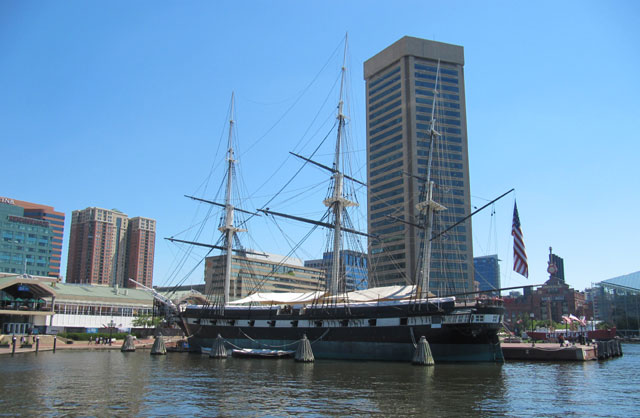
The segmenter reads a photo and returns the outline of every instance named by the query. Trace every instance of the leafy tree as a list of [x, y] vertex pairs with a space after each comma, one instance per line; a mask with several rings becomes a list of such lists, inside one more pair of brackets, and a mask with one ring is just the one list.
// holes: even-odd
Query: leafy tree
[[161, 317], [154, 317], [150, 314], [137, 314], [132, 323], [134, 327], [144, 327], [144, 328], [157, 326], [161, 321]]

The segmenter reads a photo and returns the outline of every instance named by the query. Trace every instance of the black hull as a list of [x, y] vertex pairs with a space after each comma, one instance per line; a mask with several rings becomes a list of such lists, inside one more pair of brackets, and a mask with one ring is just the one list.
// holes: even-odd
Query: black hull
[[344, 308], [322, 308], [301, 310], [265, 309], [250, 308], [226, 310], [223, 315], [212, 309], [191, 307], [183, 313], [183, 326], [189, 338], [190, 347], [196, 351], [210, 348], [218, 335], [222, 336], [231, 348], [241, 348], [295, 350], [299, 341], [305, 334], [310, 341], [315, 358], [323, 359], [377, 360], [390, 361], [411, 361], [417, 341], [423, 336], [428, 340], [435, 362], [500, 362], [504, 361], [497, 334], [500, 328], [503, 308], [498, 306], [475, 305], [471, 307], [456, 307], [452, 303], [437, 305], [432, 304], [416, 306], [411, 305], [363, 306]]

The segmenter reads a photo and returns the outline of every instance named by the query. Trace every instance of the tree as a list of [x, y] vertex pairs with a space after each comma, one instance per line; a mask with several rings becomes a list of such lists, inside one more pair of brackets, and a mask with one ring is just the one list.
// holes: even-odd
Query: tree
[[154, 317], [150, 314], [137, 314], [131, 324], [135, 327], [144, 327], [144, 328], [157, 326], [160, 323], [161, 319], [160, 317]]

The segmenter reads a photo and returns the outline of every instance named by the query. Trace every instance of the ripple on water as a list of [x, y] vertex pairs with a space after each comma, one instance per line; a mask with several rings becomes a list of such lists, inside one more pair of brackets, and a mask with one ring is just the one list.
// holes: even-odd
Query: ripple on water
[[538, 363], [512, 362], [504, 364], [437, 365], [433, 367], [417, 367], [401, 363], [317, 361], [313, 364], [301, 364], [288, 360], [209, 359], [205, 356], [172, 353], [166, 356], [150, 356], [147, 350], [131, 353], [88, 351], [59, 351], [55, 353], [25, 354], [4, 358], [0, 365], [0, 416], [30, 415], [49, 416], [244, 416], [325, 416], [330, 415], [369, 416], [402, 416], [413, 415], [442, 417], [549, 416], [635, 416], [640, 397], [637, 391], [640, 379], [634, 372], [640, 358], [640, 346], [626, 344], [622, 358], [601, 362], [577, 363]]

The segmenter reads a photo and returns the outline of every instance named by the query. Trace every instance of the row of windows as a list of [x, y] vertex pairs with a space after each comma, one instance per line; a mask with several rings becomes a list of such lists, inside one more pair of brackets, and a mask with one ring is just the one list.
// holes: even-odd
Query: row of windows
[[369, 132], [370, 135], [374, 135], [379, 132], [381, 132], [393, 126], [402, 122], [402, 116], [397, 118], [389, 121], [385, 124], [380, 126], [379, 127], [374, 129]]
[[397, 92], [391, 95], [380, 101], [374, 105], [369, 106], [369, 112], [372, 112], [377, 109], [387, 104], [388, 103], [401, 97], [401, 91], [397, 91]]
[[402, 260], [403, 260], [407, 257], [405, 257], [405, 252], [400, 252], [402, 253], [399, 253], [376, 257], [376, 262], [381, 263], [387, 263], [391, 261]]
[[[390, 110], [396, 107], [400, 106], [400, 100], [399, 100], [395, 102], [394, 102], [387, 106], [375, 112], [369, 114], [369, 120], [372, 120]], [[399, 92], [397, 95], [400, 96]]]
[[385, 82], [374, 88], [370, 88], [369, 91], [368, 95], [371, 96], [392, 84], [396, 83], [400, 81], [400, 76], [398, 75]]
[[375, 179], [370, 181], [369, 184], [370, 187], [380, 183], [383, 182], [387, 181], [394, 178], [402, 176], [402, 172], [400, 171], [393, 171], [384, 176]]
[[389, 145], [386, 142], [396, 142], [398, 143], [394, 145], [383, 150], [376, 154], [372, 154], [370, 157], [371, 161], [375, 160], [380, 157], [389, 153], [403, 148], [403, 143], [399, 141], [395, 140], [394, 141], [388, 140], [390, 141], [386, 141], [384, 145]]
[[380, 194], [379, 194], [372, 196], [371, 201], [372, 202], [380, 200], [384, 200], [384, 199], [398, 195], [403, 193], [403, 189], [401, 186], [400, 188]]
[[[432, 176], [445, 177], [463, 178], [463, 172], [434, 170], [433, 169], [431, 171]], [[426, 168], [419, 168], [418, 173], [422, 174], [426, 174]], [[418, 159], [418, 164], [422, 164], [426, 165], [426, 160], [424, 160]]]
[[396, 67], [386, 74], [382, 75], [381, 77], [374, 81], [370, 83], [370, 87], [374, 87], [383, 81], [386, 80], [396, 74], [400, 72], [400, 67]]
[[386, 246], [382, 248], [373, 249], [372, 252], [374, 254], [378, 254], [384, 252], [389, 252], [402, 250], [406, 249], [404, 244], [400, 244], [398, 245], [394, 245]]
[[[442, 133], [446, 133], [461, 134], [461, 129], [458, 128], [444, 127], [440, 129], [441, 134]], [[428, 131], [430, 130], [430, 126], [426, 124], [417, 123], [416, 125], [418, 129], [422, 129]]]
[[402, 126], [399, 126], [395, 128], [380, 135], [376, 137], [372, 137], [369, 141], [369, 145], [376, 143], [376, 142], [389, 136], [402, 131]]
[[385, 172], [398, 168], [402, 167], [403, 161], [399, 160], [387, 166], [377, 170], [373, 171], [370, 172], [370, 178], [374, 178], [379, 175]]
[[[413, 68], [420, 70], [424, 70], [433, 72], [437, 72], [438, 68], [434, 66], [416, 63]], [[439, 71], [443, 74], [458, 76], [458, 72], [456, 70], [445, 68], [441, 66], [440, 65]]]
[[392, 92], [401, 90], [400, 89], [400, 83], [399, 83], [392, 86], [388, 89], [382, 92], [376, 96], [369, 99], [369, 105], [370, 105], [387, 96], [391, 94]]
[[[447, 118], [439, 119], [436, 116], [436, 120], [441, 122], [442, 123], [451, 125], [460, 126], [461, 124], [460, 120], [451, 119]], [[430, 122], [431, 120], [431, 115], [427, 115], [417, 114], [416, 117], [417, 120], [426, 121]]]
[[0, 229], [14, 230], [23, 231], [34, 231], [38, 233], [48, 235], [51, 233], [50, 229], [42, 226], [37, 226], [26, 224], [14, 222], [0, 222]]
[[379, 212], [375, 213], [370, 215], [370, 220], [372, 220], [388, 215], [393, 213], [394, 211], [395, 213], [395, 209], [391, 208], [393, 209], [389, 209]]
[[[424, 156], [428, 155], [429, 144], [426, 142], [422, 141], [418, 141], [417, 146], [418, 144], [418, 155], [424, 155]], [[454, 145], [449, 144], [445, 145], [444, 150], [450, 151], [461, 152], [462, 152], [462, 146], [458, 145]]]
[[395, 232], [402, 231], [406, 228], [404, 228], [404, 224], [399, 224], [397, 225], [386, 229], [382, 229], [375, 232], [380, 235], [389, 234]]
[[[384, 159], [373, 162], [370, 165], [370, 169], [372, 169], [385, 164], [391, 161], [397, 160], [402, 158], [403, 154], [400, 152], [395, 154], [389, 155], [385, 158]], [[371, 161], [377, 160], [374, 158], [370, 158]]]
[[[421, 78], [425, 79], [436, 80], [436, 75], [434, 74], [429, 74], [417, 72], [415, 72], [414, 75], [417, 78]], [[458, 79], [449, 77], [446, 77], [440, 76], [440, 81], [443, 82], [448, 82], [454, 84], [458, 84]]]
[[432, 162], [432, 167], [448, 168], [457, 169], [462, 169], [463, 165], [460, 163], [449, 161], [435, 160], [433, 161]]
[[379, 204], [373, 205], [371, 207], [371, 211], [373, 211], [386, 207], [392, 206], [404, 202], [404, 198], [395, 198], [397, 199], [389, 200], [387, 201]]
[[[444, 102], [438, 103], [438, 105], [446, 108], [456, 109], [460, 109], [460, 104], [458, 103], [450, 102], [446, 102], [442, 101]], [[433, 99], [428, 99], [417, 97], [416, 99], [416, 103], [431, 105], [433, 105]], [[433, 97], [433, 94], [427, 94], [428, 96]]]
[[[440, 137], [439, 142], [447, 142], [462, 143], [462, 139], [460, 136], [450, 135], [444, 135]], [[426, 132], [422, 131], [418, 131], [416, 134], [418, 138], [428, 139], [430, 135]], [[429, 142], [423, 141], [418, 141], [416, 145], [428, 148], [429, 146]]]
[[375, 188], [370, 188], [371, 193], [376, 194], [381, 191], [397, 186], [404, 184], [404, 180], [405, 179], [401, 178], [394, 181], [388, 183], [382, 186]]
[[401, 114], [402, 109], [398, 109], [374, 121], [370, 122], [370, 128], [372, 128], [380, 124]]
[[371, 228], [377, 228], [388, 225], [393, 224], [394, 224], [398, 221], [396, 219], [386, 218], [384, 219], [376, 222], [372, 222], [371, 224]]
[[[445, 116], [460, 117], [461, 115], [459, 111], [449, 110], [442, 110], [436, 112], [438, 116], [439, 115], [441, 114]], [[432, 109], [431, 107], [421, 106], [416, 106], [416, 108], [417, 112], [421, 112], [426, 113], [430, 115], [432, 113]]]
[[139, 315], [148, 315], [152, 313], [152, 308], [146, 308], [131, 307], [115, 306], [87, 305], [57, 303], [54, 306], [54, 311], [58, 314], [85, 315], [106, 316], [120, 316], [133, 317]]
[[[463, 159], [462, 158], [461, 154], [455, 153], [457, 154], [447, 153], [439, 153], [438, 155], [448, 159], [451, 160], [457, 160], [461, 161]], [[418, 155], [422, 155], [426, 156], [427, 152], [426, 151], [418, 150]], [[426, 160], [422, 160], [418, 162], [420, 162], [424, 164], [426, 164]]]
[[[426, 87], [430, 88], [435, 89], [435, 83], [428, 82], [416, 80], [415, 83], [416, 87]], [[459, 88], [454, 86], [449, 86], [440, 84], [438, 89], [445, 91], [449, 91], [457, 93], [459, 92]]]
[[[460, 96], [458, 95], [449, 94], [445, 93], [440, 93], [439, 96], [441, 98], [451, 100], [458, 102], [460, 101]], [[418, 94], [429, 96], [433, 97], [433, 94], [426, 90], [416, 88], [415, 92]]]
[[[376, 267], [376, 273], [389, 270], [396, 270], [405, 268], [406, 264], [405, 262], [396, 262], [398, 263], [394, 263], [387, 265], [380, 265]], [[395, 278], [401, 278], [405, 277], [400, 273], [397, 273], [389, 276], [381, 276], [380, 278], [388, 279], [392, 277]]]

